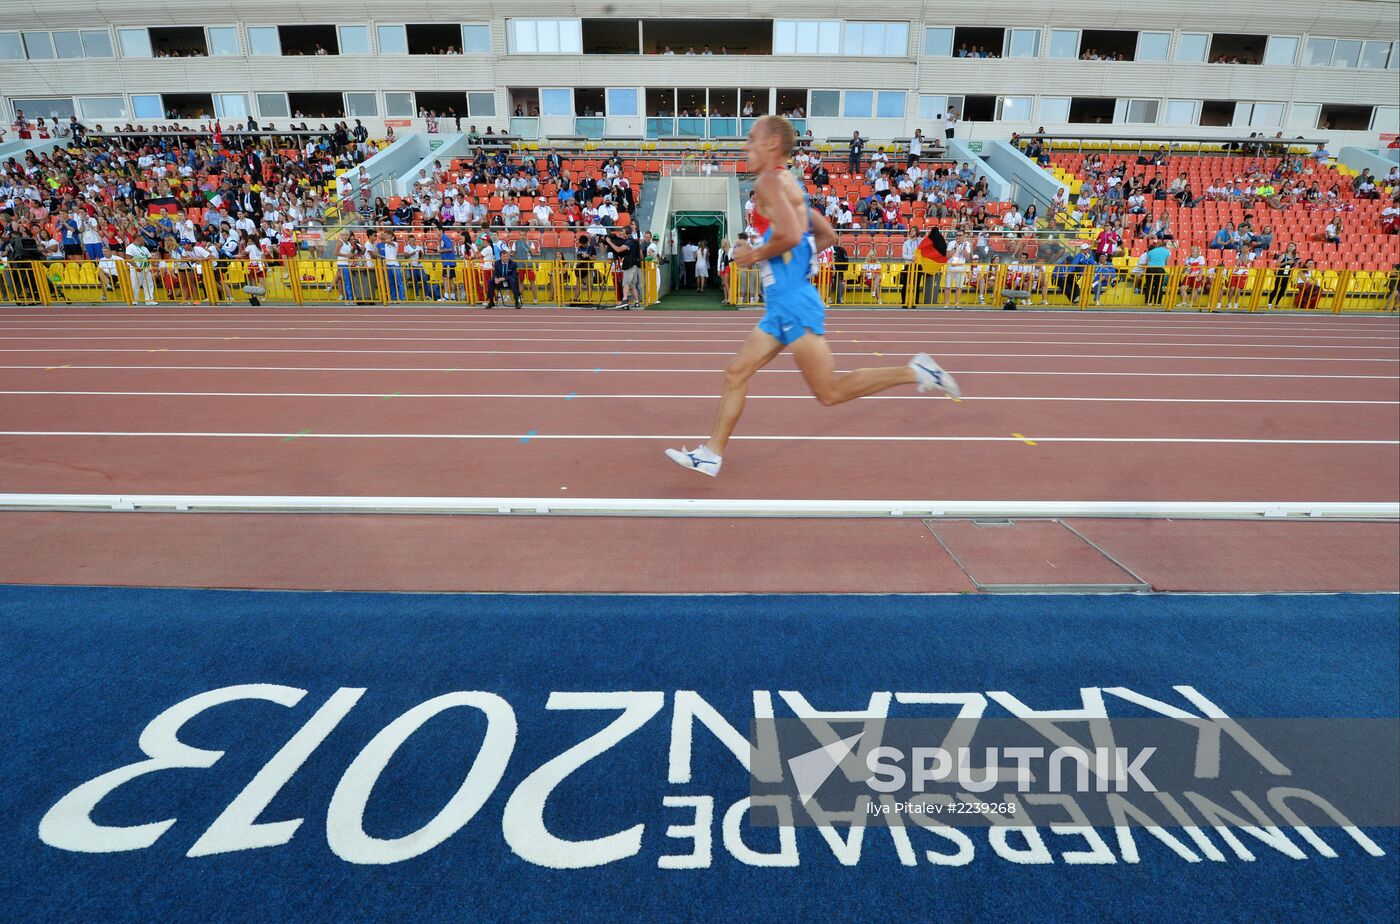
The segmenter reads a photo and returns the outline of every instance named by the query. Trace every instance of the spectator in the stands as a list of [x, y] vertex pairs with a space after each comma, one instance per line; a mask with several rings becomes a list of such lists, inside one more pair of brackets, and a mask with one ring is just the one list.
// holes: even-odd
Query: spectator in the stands
[[1209, 249], [1216, 250], [1239, 250], [1239, 239], [1234, 224], [1228, 222], [1214, 235], [1209, 244]]
[[1373, 177], [1369, 168], [1364, 168], [1361, 174], [1354, 178], [1352, 182], [1353, 191], [1357, 198], [1369, 200], [1378, 200], [1380, 196]]
[[858, 131], [853, 131], [851, 141], [849, 142], [848, 163], [848, 173], [854, 176], [860, 174], [861, 155], [864, 149], [866, 143]]

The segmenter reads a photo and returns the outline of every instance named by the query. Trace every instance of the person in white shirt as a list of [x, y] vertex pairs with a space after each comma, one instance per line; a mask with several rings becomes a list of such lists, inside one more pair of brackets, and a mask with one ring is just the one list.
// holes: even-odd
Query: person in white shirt
[[917, 164], [921, 158], [924, 139], [921, 128], [916, 130], [909, 144], [907, 165], [911, 167]]
[[512, 227], [519, 225], [520, 213], [520, 207], [513, 201], [507, 201], [501, 209], [502, 218], [506, 226]]
[[1006, 229], [1010, 231], [1018, 231], [1024, 225], [1024, 218], [1021, 212], [1015, 206], [1007, 212], [1003, 218], [1003, 223]]
[[694, 243], [687, 242], [682, 245], [681, 251], [683, 270], [680, 285], [684, 287], [689, 283], [695, 283], [695, 267], [698, 251]]
[[597, 215], [600, 224], [611, 225], [616, 225], [619, 213], [616, 207], [611, 201], [606, 200], [598, 206]]
[[532, 211], [534, 217], [531, 219], [530, 224], [537, 227], [549, 227], [551, 223], [551, 219], [553, 210], [542, 198], [537, 203]]
[[148, 306], [155, 305], [154, 294], [155, 281], [151, 266], [151, 253], [140, 241], [134, 241], [126, 247], [126, 254], [129, 264], [133, 298]]
[[260, 284], [265, 276], [265, 266], [264, 261], [265, 249], [261, 239], [249, 239], [244, 251], [244, 255], [248, 261], [248, 277], [250, 284]]

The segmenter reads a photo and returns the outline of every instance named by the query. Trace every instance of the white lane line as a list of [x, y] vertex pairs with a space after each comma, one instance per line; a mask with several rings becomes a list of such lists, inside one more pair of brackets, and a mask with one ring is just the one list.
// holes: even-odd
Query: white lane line
[[[186, 371], [209, 372], [242, 371], [360, 373], [583, 373], [594, 374], [597, 367], [356, 367], [268, 366], [222, 365], [216, 366], [158, 365], [75, 365], [61, 367], [72, 370], [133, 371], [140, 372], [163, 371]], [[1096, 376], [1119, 377], [1222, 378], [1357, 380], [1400, 380], [1400, 375], [1348, 375], [1293, 373], [1236, 373], [1177, 371], [1164, 372], [996, 370], [974, 370], [956, 368], [949, 370], [960, 375], [985, 376]], [[717, 367], [695, 368], [602, 368], [599, 374], [620, 373], [652, 375], [657, 374], [700, 374], [714, 376], [720, 371]], [[54, 370], [50, 365], [0, 364], [0, 370]], [[758, 375], [800, 374], [799, 368], [768, 368], [759, 370]]]
[[[307, 439], [388, 440], [518, 441], [527, 437], [531, 442], [543, 440], [578, 441], [687, 441], [704, 440], [706, 436], [697, 434], [672, 435], [598, 434], [544, 434], [532, 431], [500, 434], [410, 433], [243, 432], [203, 431], [120, 431], [10, 430], [0, 432], [0, 437], [158, 438], [214, 438], [298, 440]], [[1034, 439], [1039, 443], [1125, 444], [1217, 444], [1355, 446], [1400, 446], [1400, 440], [1210, 438], [1166, 437], [1050, 437], [1035, 434]], [[742, 435], [731, 438], [744, 441], [829, 442], [1002, 443], [1023, 443], [1025, 439], [1013, 436], [828, 435]]]
[[985, 517], [990, 518], [1103, 517], [1225, 519], [1285, 518], [1394, 520], [1400, 517], [1400, 504], [1393, 502], [1240, 501], [916, 500], [662, 498], [375, 496], [135, 494], [15, 494], [0, 494], [0, 509], [62, 510], [104, 512], [182, 513], [186, 512], [393, 514], [653, 516], [715, 517], [897, 517], [910, 518]]
[[[643, 356], [733, 356], [733, 350], [711, 351], [586, 350], [434, 350], [314, 349], [214, 348], [65, 348], [0, 348], [0, 353], [39, 353], [56, 354], [91, 353], [216, 353], [223, 354], [232, 353], [372, 355], [415, 355], [592, 356], [625, 355], [630, 357]], [[1336, 362], [1357, 363], [1400, 363], [1400, 358], [1271, 356], [1202, 356], [1198, 354], [1182, 354], [992, 353], [966, 353], [937, 350], [939, 359], [950, 356], [1040, 359], [1048, 358], [1218, 361]], [[834, 356], [875, 356], [876, 352], [854, 351], [833, 351]]]
[[[372, 337], [316, 336], [291, 338], [274, 336], [204, 336], [194, 337], [155, 335], [154, 336], [0, 337], [0, 343], [37, 341], [46, 342], [135, 341], [144, 343], [162, 341], [269, 341], [285, 344], [331, 342], [406, 343], [504, 343], [659, 344], [674, 343], [733, 344], [739, 342], [736, 338], [674, 337], [499, 337], [495, 336], [469, 337]], [[1400, 352], [1400, 345], [1282, 344], [1138, 341], [1115, 339], [1107, 342], [1075, 340], [962, 339], [940, 339], [935, 347], [941, 351], [946, 345], [1102, 346], [1106, 347], [1245, 348], [1311, 350], [1315, 349]], [[873, 344], [928, 344], [928, 339], [896, 339], [880, 336], [866, 335]], [[844, 334], [831, 341], [837, 345], [866, 342], [858, 339], [847, 339]], [[54, 349], [69, 349], [66, 345]]]
[[[632, 393], [589, 393], [572, 391], [567, 393], [457, 393], [354, 392], [146, 391], [37, 390], [0, 390], [0, 396], [184, 397], [381, 399], [388, 397], [411, 399], [508, 399], [567, 400], [612, 399], [636, 400], [669, 399], [714, 401], [718, 394]], [[1139, 397], [1108, 396], [965, 396], [960, 401], [1033, 402], [1106, 402], [1194, 404], [1343, 405], [1373, 405], [1400, 406], [1400, 401], [1381, 400]], [[811, 394], [773, 395], [749, 394], [748, 400], [813, 400]], [[862, 400], [930, 400], [928, 395], [874, 395]]]

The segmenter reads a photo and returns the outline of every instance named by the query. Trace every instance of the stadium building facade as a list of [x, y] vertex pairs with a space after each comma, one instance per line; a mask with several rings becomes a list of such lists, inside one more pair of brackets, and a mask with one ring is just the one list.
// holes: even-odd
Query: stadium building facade
[[1043, 126], [1050, 133], [1204, 136], [1251, 131], [1373, 147], [1400, 126], [1400, 4], [1393, 0], [1125, 3], [1082, 0], [1054, 3], [887, 0], [877, 5], [781, 0], [763, 7], [761, 19], [749, 3], [718, 0], [700, 6], [666, 0], [645, 4], [535, 0], [528, 4], [487, 2], [374, 4], [326, 0], [295, 3], [250, 0], [227, 8], [127, 0], [51, 4], [0, 1], [0, 117], [78, 117], [87, 125], [239, 123], [361, 119], [371, 132], [426, 130], [428, 114], [447, 116], [444, 132], [473, 125], [530, 138], [728, 137], [744, 133], [751, 118], [769, 111], [791, 114], [818, 139], [860, 132], [877, 140], [943, 132], [951, 108], [960, 139], [990, 139]]

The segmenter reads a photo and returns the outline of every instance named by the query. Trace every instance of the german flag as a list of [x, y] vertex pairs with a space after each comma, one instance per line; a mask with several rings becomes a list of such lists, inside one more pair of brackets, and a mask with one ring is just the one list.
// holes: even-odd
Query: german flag
[[946, 241], [938, 228], [933, 226], [918, 246], [918, 252], [920, 259], [939, 264], [946, 264], [948, 247]]

